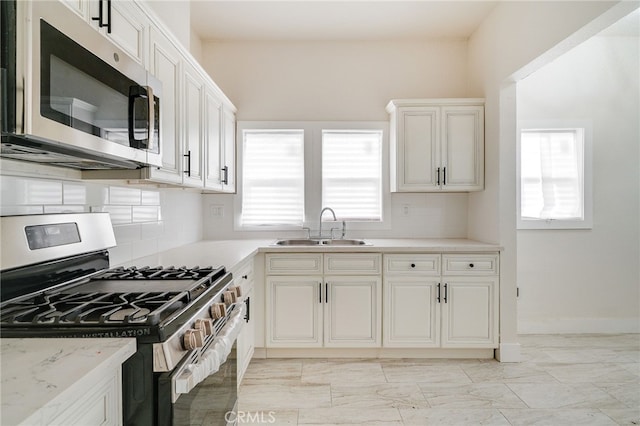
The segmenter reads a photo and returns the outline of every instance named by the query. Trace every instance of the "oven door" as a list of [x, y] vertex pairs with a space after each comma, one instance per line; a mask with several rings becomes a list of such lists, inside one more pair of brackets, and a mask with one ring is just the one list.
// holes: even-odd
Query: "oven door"
[[[140, 164], [161, 165], [159, 124], [160, 118], [161, 83], [150, 74], [139, 64], [61, 3], [57, 2], [18, 2], [16, 22], [17, 59], [16, 64], [16, 135], [23, 135], [29, 140], [41, 141], [43, 150], [50, 149], [53, 153], [60, 146]], [[3, 146], [3, 155], [10, 156], [9, 148]], [[18, 82], [24, 81], [23, 88]]]
[[236, 424], [237, 402], [237, 369], [236, 340], [244, 325], [244, 303], [237, 303], [224, 320], [224, 324], [216, 335], [207, 337], [202, 348], [193, 351], [180, 362], [173, 371], [162, 375], [159, 380], [159, 406], [158, 419], [163, 425], [182, 426], [200, 424], [228, 426]]

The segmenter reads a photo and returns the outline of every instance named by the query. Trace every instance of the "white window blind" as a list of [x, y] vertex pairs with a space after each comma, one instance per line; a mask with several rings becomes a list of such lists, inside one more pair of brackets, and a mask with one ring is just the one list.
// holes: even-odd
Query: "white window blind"
[[322, 206], [333, 208], [339, 220], [382, 221], [382, 131], [346, 131], [324, 130], [322, 134]]
[[302, 226], [304, 219], [304, 132], [300, 130], [244, 130], [243, 135], [243, 180], [241, 225], [246, 226], [290, 225]]
[[527, 129], [521, 131], [521, 165], [520, 169], [521, 179], [521, 220], [580, 220], [584, 218], [584, 129]]

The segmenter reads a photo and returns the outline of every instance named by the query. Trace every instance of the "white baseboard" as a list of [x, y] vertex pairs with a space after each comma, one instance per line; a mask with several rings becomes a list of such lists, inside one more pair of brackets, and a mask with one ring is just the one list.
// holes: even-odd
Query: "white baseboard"
[[498, 361], [508, 363], [515, 363], [521, 361], [521, 348], [519, 343], [500, 343], [499, 349], [496, 350], [495, 357]]
[[560, 319], [554, 318], [555, 319], [535, 320], [518, 319], [518, 334], [576, 334], [597, 333], [601, 334], [624, 333], [640, 333], [640, 318], [626, 318], [622, 319], [600, 318]]

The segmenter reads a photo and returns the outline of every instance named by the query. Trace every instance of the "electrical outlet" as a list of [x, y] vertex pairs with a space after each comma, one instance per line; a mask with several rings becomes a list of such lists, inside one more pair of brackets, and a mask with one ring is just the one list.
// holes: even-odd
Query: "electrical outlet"
[[214, 218], [220, 218], [224, 217], [224, 206], [222, 205], [211, 205], [210, 208], [210, 216]]
[[403, 204], [401, 207], [401, 215], [404, 216], [409, 216], [410, 214], [410, 206], [407, 204]]

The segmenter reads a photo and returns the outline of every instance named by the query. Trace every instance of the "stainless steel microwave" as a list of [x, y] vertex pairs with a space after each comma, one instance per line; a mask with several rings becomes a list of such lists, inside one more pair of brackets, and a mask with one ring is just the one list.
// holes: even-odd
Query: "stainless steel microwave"
[[110, 169], [119, 168], [134, 169], [149, 165], [161, 166], [161, 83], [146, 71], [144, 67], [118, 48], [80, 16], [58, 1], [46, 1], [2, 0], [2, 157], [81, 169]]

